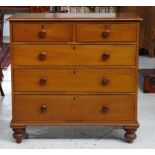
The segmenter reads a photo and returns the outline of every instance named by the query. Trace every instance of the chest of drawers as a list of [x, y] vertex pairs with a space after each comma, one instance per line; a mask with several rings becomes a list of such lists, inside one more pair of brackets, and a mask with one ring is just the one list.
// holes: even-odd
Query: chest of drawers
[[26, 127], [30, 125], [114, 125], [121, 126], [125, 131], [125, 138], [128, 142], [132, 142], [136, 137], [135, 131], [138, 127], [137, 116], [137, 64], [139, 36], [139, 22], [141, 19], [137, 17], [126, 17], [119, 15], [109, 18], [97, 17], [84, 17], [88, 15], [82, 15], [74, 17], [72, 14], [63, 16], [54, 14], [17, 14], [10, 18], [11, 47], [12, 67], [12, 115], [11, 128], [15, 131], [13, 135], [17, 143], [21, 143], [23, 137], [24, 138]]

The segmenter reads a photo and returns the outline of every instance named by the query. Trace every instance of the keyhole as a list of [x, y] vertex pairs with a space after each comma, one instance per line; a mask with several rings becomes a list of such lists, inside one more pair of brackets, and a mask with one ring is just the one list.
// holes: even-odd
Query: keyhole
[[110, 25], [104, 25], [105, 30], [106, 29], [110, 29]]
[[74, 70], [73, 72], [75, 76], [76, 71]]
[[75, 95], [73, 99], [76, 100]]
[[73, 50], [77, 49], [76, 48], [76, 46], [73, 46]]
[[41, 29], [44, 29], [44, 25], [41, 25]]

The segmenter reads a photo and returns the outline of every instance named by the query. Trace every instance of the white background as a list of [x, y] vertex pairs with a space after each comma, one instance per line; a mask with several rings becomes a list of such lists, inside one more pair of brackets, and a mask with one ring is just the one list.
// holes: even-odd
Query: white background
[[122, 5], [131, 6], [142, 6], [142, 5], [146, 6], [150, 6], [155, 5], [155, 0], [0, 0], [0, 5], [5, 6], [7, 5], [12, 6], [10, 5], [19, 6], [50, 6], [48, 5], [55, 6], [92, 6], [90, 5], [95, 6], [124, 6]]

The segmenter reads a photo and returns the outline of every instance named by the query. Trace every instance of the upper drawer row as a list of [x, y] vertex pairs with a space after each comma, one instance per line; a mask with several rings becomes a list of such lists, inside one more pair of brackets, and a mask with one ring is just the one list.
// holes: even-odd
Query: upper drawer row
[[136, 41], [137, 39], [137, 24], [135, 23], [76, 23], [74, 26], [74, 23], [44, 23], [40, 22], [34, 23], [32, 22], [28, 23], [20, 22], [18, 23], [13, 23], [13, 41], [16, 42], [42, 42], [46, 41], [59, 42], [70, 42], [74, 41], [81, 42], [107, 42], [112, 41], [110, 42]]

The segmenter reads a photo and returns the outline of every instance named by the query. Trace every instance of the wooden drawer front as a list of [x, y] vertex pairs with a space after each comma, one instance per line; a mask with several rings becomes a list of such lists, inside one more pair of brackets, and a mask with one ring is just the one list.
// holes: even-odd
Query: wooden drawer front
[[135, 96], [129, 95], [90, 95], [92, 96], [86, 95], [50, 95], [15, 95], [15, 99], [14, 118], [17, 121], [26, 121], [30, 122], [37, 121], [43, 121], [45, 124], [46, 122], [61, 123], [72, 122], [79, 123], [83, 122], [84, 123], [93, 123], [98, 122], [102, 123], [106, 122], [123, 121], [134, 121], [135, 115]]
[[110, 24], [106, 23], [108, 24], [102, 23], [104, 24], [83, 24], [81, 23], [76, 25], [76, 37], [77, 41], [82, 42], [92, 41], [96, 42], [102, 42], [113, 41], [117, 42], [122, 41], [136, 41], [137, 39], [137, 25], [135, 24], [129, 23], [123, 24], [125, 23]]
[[19, 42], [18, 41], [22, 42], [23, 41], [29, 42], [34, 41], [66, 41], [72, 41], [73, 32], [73, 28], [72, 24], [68, 23], [33, 23], [14, 23], [13, 26], [13, 41]]
[[15, 69], [14, 72], [14, 85], [15, 91], [34, 91], [45, 92], [49, 91], [54, 92], [108, 92], [134, 92], [135, 90], [135, 70], [133, 69]]
[[135, 65], [135, 61], [136, 47], [135, 45], [72, 45], [74, 46], [66, 45], [14, 45], [13, 48], [13, 59], [14, 65]]

